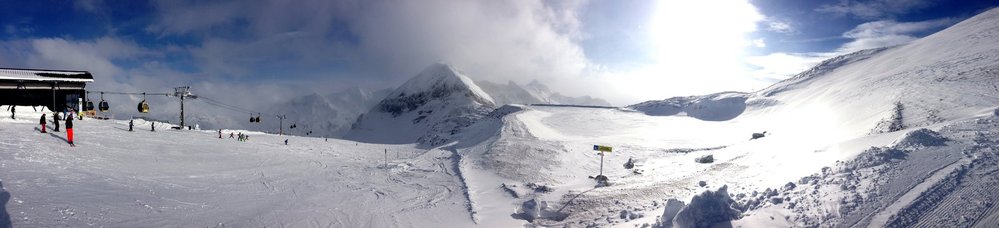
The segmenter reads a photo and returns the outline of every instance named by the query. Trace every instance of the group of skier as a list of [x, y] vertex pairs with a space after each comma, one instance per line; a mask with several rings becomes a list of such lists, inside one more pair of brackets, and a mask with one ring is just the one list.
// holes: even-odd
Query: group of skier
[[[134, 125], [134, 119], [130, 119], [128, 124], [129, 126], [128, 131], [133, 131]], [[150, 122], [151, 130], [151, 131], [155, 132], [155, 122]]]
[[[67, 137], [67, 141], [71, 147], [75, 147], [73, 135], [73, 121], [74, 117], [71, 114], [75, 112], [69, 112], [64, 115], [65, 126]], [[58, 112], [55, 112], [52, 121], [54, 125], [53, 131], [58, 132], [60, 131], [60, 117]], [[46, 114], [43, 113], [40, 119], [41, 130], [39, 131], [42, 133], [47, 133], [47, 123]]]
[[[249, 135], [243, 134], [240, 132], [239, 131], [238, 136], [236, 133], [230, 132], [230, 134], [229, 138], [232, 138], [237, 137], [238, 142], [239, 141], [244, 141], [242, 142], [248, 141], [248, 139]], [[218, 131], [219, 137], [221, 140], [222, 136], [222, 130], [220, 129]]]

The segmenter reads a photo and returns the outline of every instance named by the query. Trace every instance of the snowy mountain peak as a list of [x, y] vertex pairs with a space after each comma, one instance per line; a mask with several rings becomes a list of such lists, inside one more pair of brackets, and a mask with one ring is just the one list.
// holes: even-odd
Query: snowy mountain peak
[[347, 138], [368, 142], [391, 143], [408, 143], [417, 142], [429, 145], [437, 145], [447, 141], [464, 127], [472, 124], [496, 106], [492, 98], [470, 79], [454, 67], [443, 63], [438, 63], [430, 66], [396, 89], [367, 113], [358, 118], [348, 133]]
[[465, 91], [469, 97], [476, 99], [478, 103], [487, 104], [491, 106], [495, 105], [491, 97], [486, 93], [470, 79], [453, 66], [446, 63], [435, 63], [422, 71], [394, 91], [391, 95], [400, 97], [427, 92], [433, 92], [431, 95], [435, 97], [442, 97], [447, 96], [454, 92]]

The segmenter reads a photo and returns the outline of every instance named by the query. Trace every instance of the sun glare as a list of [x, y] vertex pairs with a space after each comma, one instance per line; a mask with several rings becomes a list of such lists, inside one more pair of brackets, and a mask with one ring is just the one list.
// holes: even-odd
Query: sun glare
[[757, 23], [765, 19], [754, 6], [743, 0], [714, 0], [692, 1], [665, 0], [657, 2], [656, 14], [650, 23], [648, 34], [655, 64], [634, 70], [625, 74], [634, 78], [632, 87], [645, 88], [677, 86], [684, 88], [675, 88], [676, 92], [687, 93], [699, 93], [729, 89], [736, 89], [750, 80], [748, 76], [749, 69], [744, 66], [742, 59], [746, 54], [744, 50], [749, 47], [763, 45], [761, 40], [750, 38], [749, 33], [756, 31]]

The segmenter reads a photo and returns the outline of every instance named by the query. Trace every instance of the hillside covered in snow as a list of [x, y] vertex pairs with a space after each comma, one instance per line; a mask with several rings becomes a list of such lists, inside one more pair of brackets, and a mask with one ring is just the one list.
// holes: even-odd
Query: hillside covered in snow
[[[77, 147], [67, 147], [63, 133], [38, 133], [40, 112], [18, 112], [17, 120], [0, 119], [0, 226], [29, 227], [81, 226], [304, 227], [768, 227], [999, 227], [999, 192], [999, 79], [999, 9], [994, 9], [906, 45], [862, 51], [829, 59], [791, 78], [754, 93], [726, 92], [645, 102], [625, 107], [506, 104], [554, 97], [536, 85], [478, 85], [450, 64], [433, 65], [386, 95], [353, 123], [344, 140], [276, 135], [238, 130], [208, 131], [167, 130], [166, 126], [149, 132], [149, 122], [140, 121], [131, 133], [124, 121], [87, 119], [77, 122]], [[598, 155], [593, 145], [613, 146], [612, 152]], [[246, 142], [228, 138], [230, 132], [250, 135]], [[602, 184], [594, 179], [599, 173], [609, 178]]]

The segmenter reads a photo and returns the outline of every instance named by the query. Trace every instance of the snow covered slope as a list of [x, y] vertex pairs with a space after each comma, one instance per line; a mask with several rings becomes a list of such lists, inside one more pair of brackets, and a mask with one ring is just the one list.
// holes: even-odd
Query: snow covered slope
[[[216, 131], [169, 130], [158, 123], [155, 132], [151, 132], [148, 121], [136, 121], [135, 132], [127, 132], [127, 121], [86, 119], [74, 123], [76, 148], [66, 145], [64, 132], [52, 132], [45, 134], [37, 132], [40, 113], [29, 113], [31, 107], [18, 107], [17, 120], [10, 120], [8, 111], [0, 124], [0, 227], [212, 227], [468, 227], [474, 225], [468, 215], [464, 188], [451, 165], [452, 153], [419, 149], [411, 145], [379, 145], [332, 139], [282, 136], [237, 130], [223, 130], [224, 138], [219, 139]], [[227, 137], [230, 132], [241, 132], [250, 136], [248, 141], [242, 142]]]
[[361, 114], [378, 104], [391, 90], [368, 91], [360, 88], [353, 88], [326, 95], [315, 93], [293, 99], [272, 111], [272, 113], [287, 113], [287, 124], [296, 124], [296, 129], [286, 129], [285, 133], [289, 134], [306, 136], [339, 137], [346, 133]]
[[772, 109], [794, 110], [809, 105], [820, 105], [835, 108], [831, 115], [842, 117], [842, 123], [851, 135], [886, 131], [877, 127], [879, 122], [896, 122], [903, 127], [918, 127], [967, 117], [988, 112], [999, 102], [999, 13], [995, 8], [939, 32], [904, 45], [889, 48], [864, 51], [826, 61], [814, 68], [759, 92], [760, 98], [777, 100], [783, 104]]
[[500, 84], [487, 81], [476, 81], [475, 83], [494, 99], [496, 105], [519, 104], [529, 104], [544, 103], [543, 98], [538, 97], [534, 94], [529, 92], [519, 85], [512, 81], [510, 81], [506, 84]]
[[746, 110], [747, 106], [746, 101], [750, 94], [738, 92], [724, 92], [702, 96], [674, 97], [663, 100], [653, 101], [648, 101], [628, 106], [630, 108], [654, 116], [667, 116], [683, 114], [695, 118], [708, 121], [723, 121], [732, 119], [740, 115]]
[[598, 106], [612, 106], [607, 102], [598, 98], [593, 98], [588, 96], [574, 97], [565, 96], [558, 93], [551, 92], [548, 87], [535, 80], [524, 86], [519, 85], [514, 82], [510, 81], [506, 84], [499, 84], [486, 81], [475, 81], [479, 86], [494, 99], [497, 105], [516, 104], [554, 104], [575, 105]]
[[450, 65], [439, 63], [427, 68], [395, 90], [368, 112], [359, 117], [346, 136], [349, 139], [367, 142], [390, 143], [410, 143], [417, 142], [429, 145], [437, 145], [448, 141], [464, 127], [470, 125], [494, 108], [495, 104], [491, 97], [464, 75]]
[[[359, 119], [348, 135], [363, 140], [403, 145], [374, 144], [292, 137], [289, 146], [282, 145], [283, 137], [253, 133], [248, 143], [218, 138], [215, 132], [189, 131], [126, 132], [123, 122], [87, 120], [78, 123], [78, 148], [67, 148], [59, 135], [32, 133], [37, 116], [15, 121], [0, 119], [0, 202], [6, 200], [0, 218], [17, 226], [143, 226], [472, 227], [515, 227], [535, 225], [556, 227], [643, 226], [669, 227], [679, 225], [750, 227], [855, 227], [878, 226], [907, 227], [995, 227], [999, 222], [998, 194], [999, 178], [999, 109], [999, 12], [997, 8], [907, 45], [866, 51], [831, 59], [795, 77], [753, 94], [723, 93], [620, 108], [506, 105], [496, 108], [493, 98], [449, 65], [438, 64], [420, 73]], [[593, 145], [612, 146], [614, 151], [602, 156], [593, 151]], [[604, 186], [590, 177], [601, 173], [610, 179]], [[766, 137], [750, 140], [751, 133], [767, 131]]]

